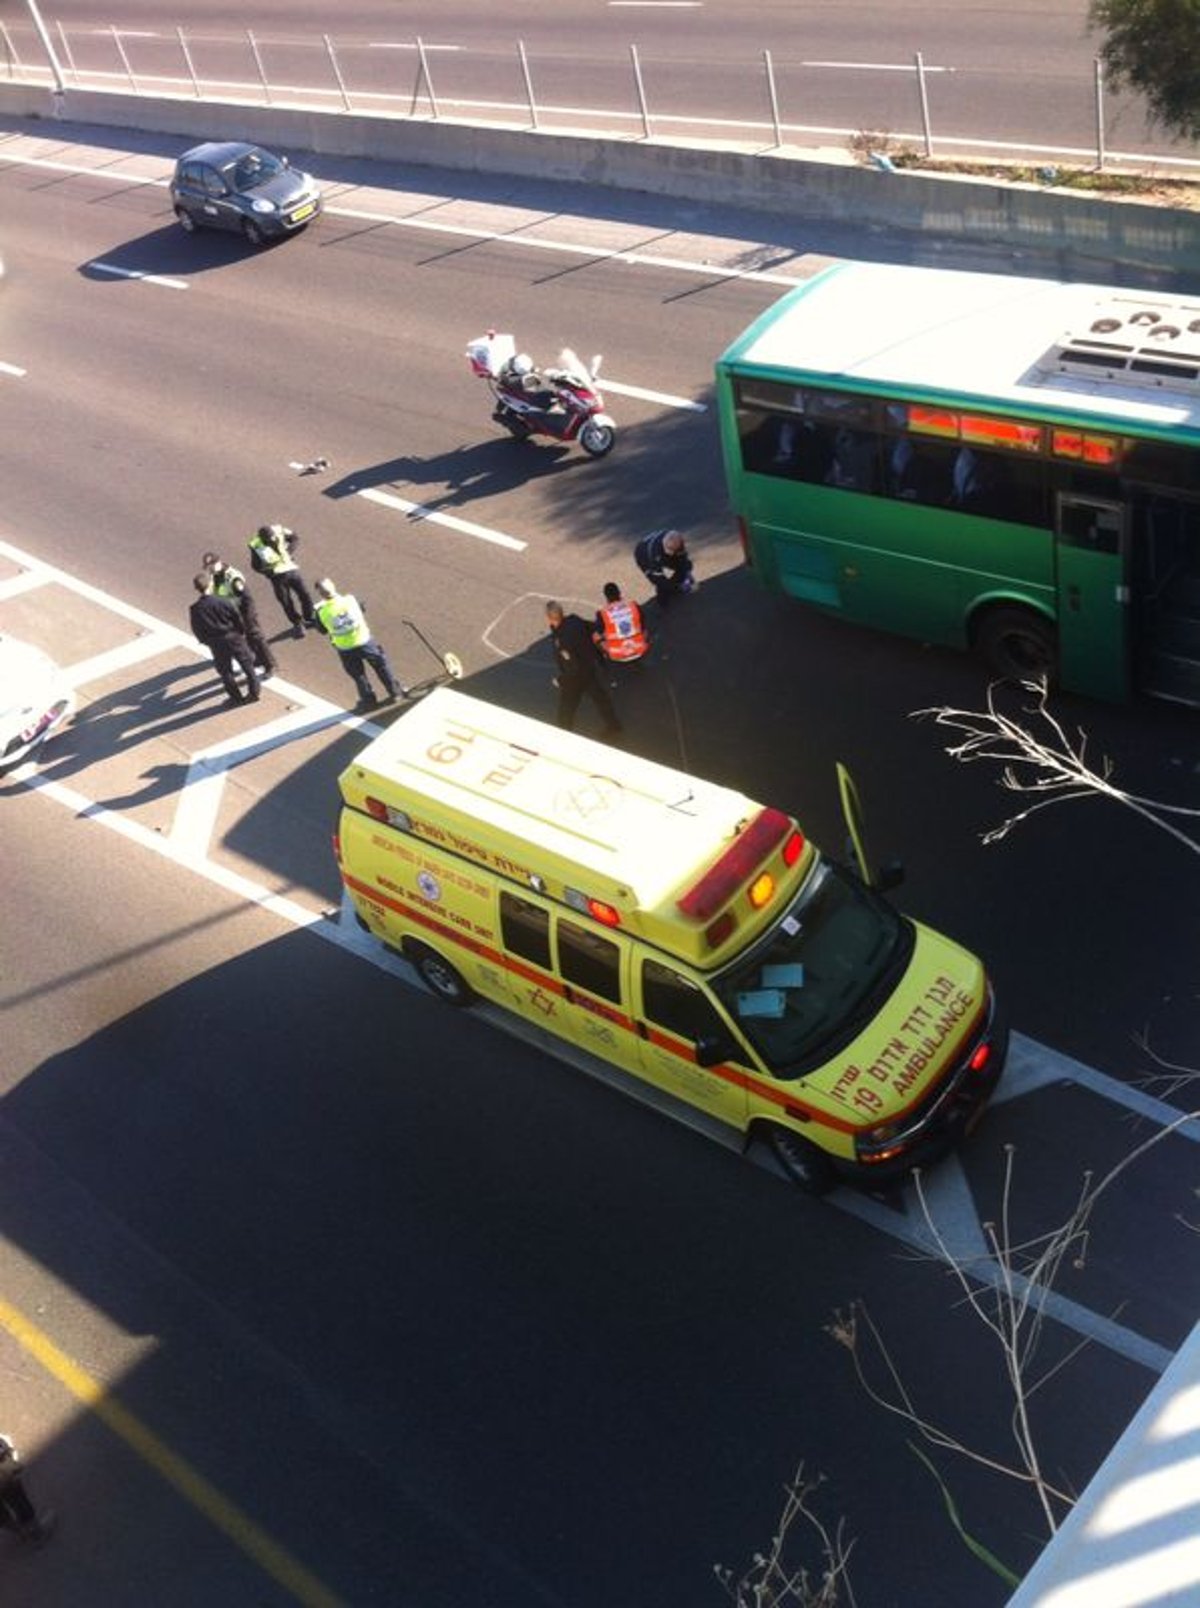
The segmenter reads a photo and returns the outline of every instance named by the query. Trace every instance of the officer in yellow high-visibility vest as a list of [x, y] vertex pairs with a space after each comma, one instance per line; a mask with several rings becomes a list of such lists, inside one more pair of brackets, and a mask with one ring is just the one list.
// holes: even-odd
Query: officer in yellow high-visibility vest
[[318, 599], [315, 610], [316, 624], [337, 650], [343, 667], [358, 689], [360, 706], [371, 707], [378, 701], [367, 678], [366, 665], [370, 665], [380, 680], [388, 701], [407, 696], [406, 689], [396, 682], [383, 646], [373, 638], [362, 606], [352, 594], [340, 594], [331, 579], [325, 578], [316, 583]]
[[248, 542], [254, 568], [269, 578], [278, 602], [292, 626], [294, 637], [303, 638], [305, 626], [315, 627], [313, 600], [293, 555], [300, 540], [295, 532], [280, 524], [262, 525]]
[[253, 653], [259, 673], [265, 678], [275, 674], [277, 666], [271, 647], [262, 629], [254, 598], [249, 590], [243, 573], [214, 552], [208, 551], [203, 556], [203, 566], [210, 574], [212, 595], [231, 600], [240, 609], [245, 629], [245, 635]]

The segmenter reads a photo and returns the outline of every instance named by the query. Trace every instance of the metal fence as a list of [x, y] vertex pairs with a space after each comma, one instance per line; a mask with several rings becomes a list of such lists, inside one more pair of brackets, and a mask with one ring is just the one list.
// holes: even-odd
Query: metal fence
[[[330, 33], [307, 39], [272, 39], [250, 30], [218, 37], [184, 29], [150, 33], [109, 26], [67, 29], [55, 21], [38, 34], [0, 22], [0, 75], [51, 85], [406, 117], [493, 123], [499, 126], [643, 139], [663, 136], [766, 150], [846, 145], [884, 165], [911, 157], [1032, 161], [1050, 158], [1094, 166], [1170, 167], [1200, 171], [1200, 160], [1159, 149], [1139, 152], [1114, 150], [1106, 131], [1106, 93], [1099, 60], [1059, 128], [1038, 141], [953, 132], [952, 119], [972, 103], [950, 90], [954, 68], [927, 65], [923, 51], [890, 68], [886, 84], [877, 71], [846, 124], [798, 121], [795, 109], [815, 102], [811, 83], [801, 83], [794, 63], [782, 73], [767, 50], [741, 64], [715, 63], [707, 69], [734, 110], [720, 119], [696, 112], [673, 64], [644, 62], [637, 48], [591, 67], [596, 106], [562, 107], [545, 90], [556, 68], [535, 62], [520, 40], [507, 56], [483, 51], [442, 55], [420, 37], [390, 42], [336, 41]], [[846, 116], [849, 98], [839, 90], [824, 103]], [[852, 68], [846, 63], [804, 63], [808, 66]]]

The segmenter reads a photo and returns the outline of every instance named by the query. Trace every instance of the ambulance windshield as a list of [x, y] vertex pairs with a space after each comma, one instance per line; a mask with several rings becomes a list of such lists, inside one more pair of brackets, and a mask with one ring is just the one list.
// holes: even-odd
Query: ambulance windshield
[[777, 1077], [797, 1078], [835, 1053], [876, 1011], [912, 952], [914, 937], [912, 924], [855, 878], [830, 863], [822, 861], [786, 915], [751, 953], [711, 982], [735, 1022]]

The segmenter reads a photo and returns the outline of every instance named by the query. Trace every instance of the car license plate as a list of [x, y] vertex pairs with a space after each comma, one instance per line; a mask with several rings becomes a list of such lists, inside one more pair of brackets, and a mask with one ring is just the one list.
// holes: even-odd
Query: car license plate
[[296, 209], [291, 215], [291, 222], [299, 222], [311, 216], [315, 209], [315, 203], [308, 203]]

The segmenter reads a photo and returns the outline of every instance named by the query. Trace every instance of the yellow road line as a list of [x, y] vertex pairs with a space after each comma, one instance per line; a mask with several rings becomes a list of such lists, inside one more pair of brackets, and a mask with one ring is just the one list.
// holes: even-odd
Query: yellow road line
[[341, 1601], [204, 1477], [107, 1392], [106, 1388], [65, 1355], [41, 1330], [12, 1305], [0, 1298], [0, 1325], [31, 1356], [126, 1444], [264, 1571], [306, 1608], [345, 1608]]

